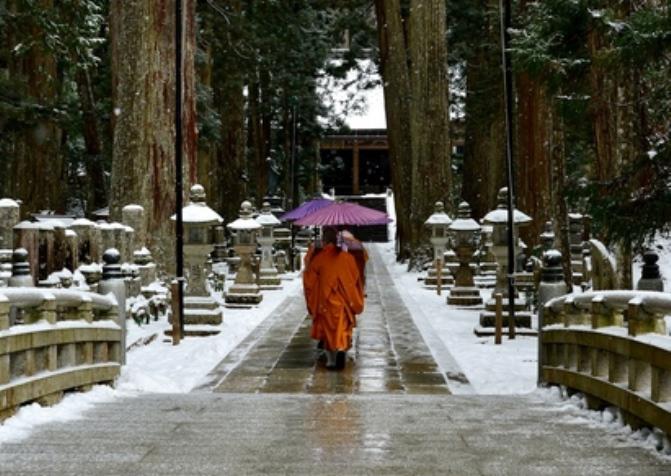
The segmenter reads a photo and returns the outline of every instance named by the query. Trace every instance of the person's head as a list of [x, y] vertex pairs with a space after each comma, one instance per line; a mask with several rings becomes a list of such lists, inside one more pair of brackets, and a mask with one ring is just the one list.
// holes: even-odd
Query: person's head
[[337, 244], [337, 228], [328, 226], [322, 229], [322, 240], [324, 245], [331, 243], [332, 244]]

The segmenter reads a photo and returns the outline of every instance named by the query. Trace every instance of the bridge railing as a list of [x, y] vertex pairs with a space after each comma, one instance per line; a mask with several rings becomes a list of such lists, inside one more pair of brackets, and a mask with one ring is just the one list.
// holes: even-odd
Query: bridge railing
[[114, 298], [93, 293], [63, 289], [25, 288], [2, 288], [0, 292], [0, 420], [12, 414], [19, 405], [34, 401], [49, 404], [59, 400], [65, 390], [88, 389], [93, 384], [113, 382], [119, 373], [122, 331], [117, 323], [118, 309]]
[[671, 436], [671, 338], [667, 333], [664, 316], [671, 313], [671, 295], [662, 292], [617, 290], [613, 291], [596, 291], [558, 297], [546, 303], [542, 310], [542, 331], [540, 335], [540, 379], [543, 383], [562, 385], [585, 394], [591, 406], [598, 407], [610, 404], [620, 408], [629, 422], [637, 426], [643, 424], [660, 428]]

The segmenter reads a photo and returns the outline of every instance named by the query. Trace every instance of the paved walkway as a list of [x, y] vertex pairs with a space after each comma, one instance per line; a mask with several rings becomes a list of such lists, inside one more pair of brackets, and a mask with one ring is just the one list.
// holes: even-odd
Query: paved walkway
[[373, 253], [366, 314], [361, 317], [358, 353], [343, 372], [327, 372], [321, 364], [315, 364], [302, 302], [296, 298], [287, 300], [282, 312], [271, 318], [212, 372], [209, 383], [191, 394], [146, 395], [100, 404], [76, 421], [44, 425], [23, 443], [0, 445], [0, 475], [32, 474], [123, 475], [148, 474], [232, 474], [350, 475], [367, 474], [416, 475], [431, 474], [480, 475], [671, 475], [671, 465], [640, 449], [606, 435], [601, 430], [562, 421], [561, 413], [534, 396], [458, 396], [449, 394], [450, 381], [436, 365], [380, 265], [379, 258]]

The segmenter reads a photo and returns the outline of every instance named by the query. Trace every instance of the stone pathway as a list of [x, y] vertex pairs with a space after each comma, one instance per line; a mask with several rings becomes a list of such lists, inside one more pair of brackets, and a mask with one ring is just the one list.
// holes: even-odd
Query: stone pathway
[[366, 313], [361, 317], [358, 350], [344, 372], [329, 372], [314, 361], [302, 297], [288, 298], [279, 314], [270, 318], [211, 373], [209, 382], [194, 393], [147, 395], [99, 404], [78, 420], [41, 426], [25, 441], [0, 446], [0, 475], [135, 475], [244, 474], [335, 475], [598, 475], [671, 475], [671, 464], [624, 440], [620, 441], [595, 428], [565, 421], [555, 405], [544, 402], [537, 396], [478, 396], [449, 394], [448, 384], [412, 323], [378, 258], [373, 252]]
[[302, 295], [293, 297], [283, 304], [284, 311], [269, 325], [263, 338], [252, 337], [241, 345], [247, 351], [243, 361], [236, 367], [241, 355], [237, 353], [224, 360], [211, 374], [210, 380], [215, 392], [237, 393], [241, 392], [260, 393], [356, 394], [369, 393], [449, 394], [446, 379], [438, 367], [396, 291], [389, 275], [375, 252], [371, 252], [365, 311], [358, 319], [357, 336], [353, 349], [348, 354], [349, 358], [344, 371], [336, 372], [326, 370], [323, 361], [316, 362], [315, 342], [309, 336], [311, 322], [306, 313]]

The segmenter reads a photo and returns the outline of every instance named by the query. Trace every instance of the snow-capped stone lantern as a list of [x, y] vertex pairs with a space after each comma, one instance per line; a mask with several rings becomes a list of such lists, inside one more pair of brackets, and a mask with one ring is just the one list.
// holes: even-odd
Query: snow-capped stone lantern
[[[508, 295], [507, 277], [508, 255], [508, 190], [506, 186], [499, 190], [497, 199], [498, 203], [497, 208], [489, 212], [484, 218], [484, 222], [492, 226], [492, 251], [496, 257], [499, 268], [497, 276], [497, 283], [493, 294], [502, 293], [504, 297]], [[532, 221], [531, 217], [516, 209], [513, 212], [513, 239], [516, 249], [518, 241], [518, 231], [519, 227], [527, 225]]]
[[240, 259], [240, 264], [236, 274], [235, 281], [226, 295], [225, 299], [227, 304], [258, 304], [262, 299], [256, 279], [252, 267], [252, 257], [256, 249], [256, 235], [262, 227], [253, 217], [253, 209], [252, 204], [248, 201], [243, 201], [239, 213], [239, 218], [226, 226], [235, 234], [234, 249]]
[[471, 267], [471, 262], [477, 245], [478, 237], [481, 227], [475, 220], [471, 218], [471, 209], [469, 204], [464, 201], [459, 204], [457, 218], [450, 224], [449, 228], [455, 236], [455, 249], [459, 262], [459, 267], [456, 271], [455, 276], [455, 285], [450, 291], [447, 302], [454, 305], [477, 305], [482, 304], [483, 300], [474, 284], [473, 271]]
[[[223, 217], [206, 205], [206, 194], [203, 186], [196, 184], [190, 188], [189, 202], [182, 210], [184, 233], [184, 260], [187, 282], [184, 304], [184, 325], [220, 325], [223, 317], [221, 309], [211, 296], [206, 285], [208, 255], [212, 250], [214, 239], [213, 231], [215, 226], [223, 222]], [[171, 220], [176, 220], [176, 215], [172, 215]]]
[[439, 201], [435, 203], [434, 213], [425, 221], [425, 225], [431, 230], [431, 234], [430, 241], [433, 246], [434, 254], [434, 259], [428, 271], [425, 281], [426, 285], [437, 285], [437, 278], [436, 263], [440, 261], [442, 271], [441, 276], [442, 285], [452, 285], [453, 279], [447, 267], [443, 266], [444, 262], [444, 257], [449, 239], [449, 227], [452, 222], [451, 218], [445, 213], [443, 202]]
[[[484, 224], [492, 226], [492, 240], [493, 244], [491, 248], [498, 264], [498, 269], [495, 288], [491, 296], [501, 293], [507, 301], [508, 295], [508, 282], [507, 277], [508, 267], [508, 190], [505, 186], [499, 190], [497, 198], [498, 203], [497, 208], [489, 212], [483, 219]], [[513, 240], [516, 249], [518, 243], [518, 227], [528, 225], [532, 220], [529, 216], [515, 208], [513, 212]], [[493, 327], [495, 322], [495, 301], [492, 297], [486, 304], [486, 311], [480, 314], [480, 327]], [[515, 322], [516, 326], [529, 328], [531, 324], [531, 315], [527, 312], [517, 312]], [[503, 327], [508, 329], [508, 307], [506, 302], [503, 311]], [[515, 308], [520, 311], [526, 306], [523, 299], [515, 299]], [[514, 256], [518, 255], [515, 249]], [[478, 334], [478, 328], [475, 333]]]
[[273, 260], [273, 244], [275, 243], [274, 232], [274, 228], [282, 223], [272, 214], [269, 202], [264, 202], [262, 208], [261, 212], [256, 218], [256, 222], [262, 226], [260, 233], [257, 237], [257, 241], [261, 247], [262, 258], [261, 256], [259, 283], [261, 287], [272, 287], [280, 285], [280, 279]]

